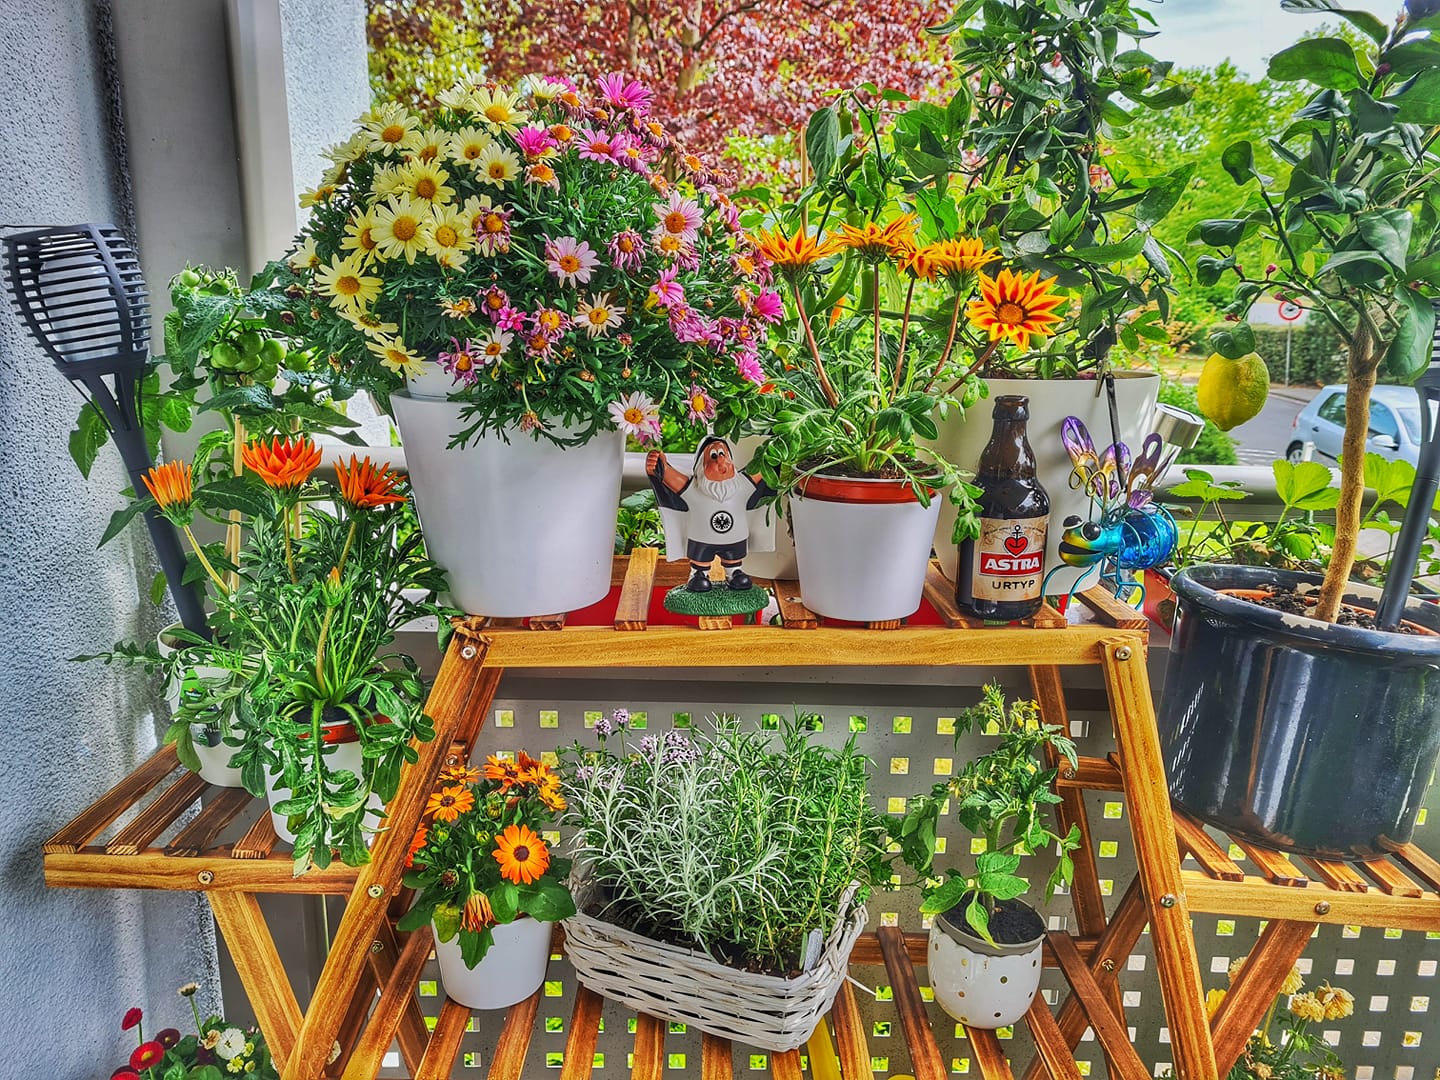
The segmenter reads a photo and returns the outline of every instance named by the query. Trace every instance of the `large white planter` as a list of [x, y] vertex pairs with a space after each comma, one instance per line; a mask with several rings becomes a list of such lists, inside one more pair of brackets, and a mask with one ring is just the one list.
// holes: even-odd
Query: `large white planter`
[[404, 447], [418, 512], [430, 557], [447, 570], [453, 602], [467, 612], [498, 617], [520, 617], [573, 611], [599, 601], [609, 592], [614, 540], [622, 476], [624, 440], [620, 432], [600, 432], [582, 447], [562, 448], [517, 431], [482, 436], [463, 449], [447, 446], [462, 428], [462, 403], [394, 395], [390, 398]]
[[[826, 618], [859, 622], [884, 621], [908, 617], [919, 607], [937, 519], [944, 496], [936, 493], [926, 508], [916, 501], [890, 502], [856, 502], [817, 498], [812, 484], [810, 497], [794, 493], [789, 503], [803, 605]], [[845, 484], [895, 488], [894, 481], [845, 478]]]
[[472, 1009], [496, 1009], [508, 1007], [526, 999], [536, 992], [544, 981], [549, 958], [553, 923], [524, 917], [513, 922], [492, 927], [493, 944], [474, 969], [466, 968], [457, 936], [446, 942], [435, 937], [434, 948], [447, 998]]
[[[357, 776], [362, 776], [363, 760], [362, 744], [357, 735], [349, 741], [334, 743], [332, 751], [325, 755], [326, 768], [331, 772], [348, 771]], [[290, 797], [292, 789], [278, 785], [279, 775], [267, 777], [267, 801], [272, 808], [282, 802]], [[277, 837], [287, 843], [293, 843], [296, 835], [288, 828], [286, 816], [277, 813], [272, 809], [270, 815]], [[367, 808], [375, 810], [384, 810], [384, 801], [372, 791], [367, 801]], [[348, 722], [343, 724], [330, 726], [349, 727]], [[373, 822], [373, 814], [366, 817]]]
[[1030, 942], [995, 946], [957, 930], [946, 931], [942, 916], [936, 916], [930, 931], [927, 953], [929, 980], [937, 1003], [955, 1020], [978, 1029], [995, 1029], [1015, 1024], [1026, 1014], [1037, 993], [1042, 969], [1041, 961], [1043, 934]]
[[[1069, 483], [1072, 464], [1060, 438], [1061, 425], [1066, 416], [1077, 415], [1085, 424], [1099, 452], [1112, 443], [1108, 396], [1098, 380], [1025, 380], [990, 378], [988, 382], [990, 396], [970, 408], [963, 419], [952, 417], [940, 423], [935, 448], [951, 462], [973, 473], [993, 430], [989, 402], [998, 395], [1023, 395], [1029, 399], [1028, 441], [1035, 454], [1038, 475], [1051, 501], [1050, 527], [1047, 534], [1045, 573], [1060, 565], [1061, 570], [1048, 579], [1047, 593], [1065, 593], [1084, 570], [1066, 567], [1057, 556], [1065, 518], [1072, 515], [1086, 519], [1090, 513], [1089, 500], [1083, 491], [1072, 490]], [[1116, 400], [1121, 440], [1136, 452], [1153, 426], [1160, 379], [1155, 373], [1116, 372]], [[956, 514], [949, 502], [942, 509], [934, 540], [936, 553], [948, 577], [955, 579], [959, 551], [951, 539]]]

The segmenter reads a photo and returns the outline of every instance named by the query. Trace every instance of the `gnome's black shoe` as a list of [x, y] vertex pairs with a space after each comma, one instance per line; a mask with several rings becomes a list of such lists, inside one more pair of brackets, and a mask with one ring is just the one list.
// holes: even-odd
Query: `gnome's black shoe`
[[709, 592], [712, 588], [712, 583], [709, 577], [708, 568], [695, 569], [686, 585], [686, 590], [695, 593]]
[[728, 582], [728, 586], [731, 590], [740, 591], [745, 591], [753, 588], [753, 580], [741, 569], [737, 568], [730, 576]]

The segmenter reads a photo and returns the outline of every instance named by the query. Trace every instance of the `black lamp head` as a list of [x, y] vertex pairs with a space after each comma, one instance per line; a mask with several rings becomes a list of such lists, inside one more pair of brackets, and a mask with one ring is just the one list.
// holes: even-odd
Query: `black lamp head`
[[79, 382], [111, 374], [138, 380], [148, 359], [149, 341], [148, 297], [137, 256], [120, 230], [112, 224], [86, 224], [50, 228], [11, 235], [2, 241], [13, 304], [36, 341], [66, 377]]

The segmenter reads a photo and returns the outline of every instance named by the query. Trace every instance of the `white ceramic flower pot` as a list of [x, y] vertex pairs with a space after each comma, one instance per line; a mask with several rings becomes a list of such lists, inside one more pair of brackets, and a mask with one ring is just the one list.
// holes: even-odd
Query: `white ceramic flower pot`
[[[236, 788], [243, 787], [240, 771], [229, 764], [235, 748], [224, 744], [210, 745], [203, 725], [191, 725], [192, 744], [202, 765], [198, 773], [206, 782], [216, 786]], [[212, 679], [227, 675], [226, 669], [208, 665], [196, 665], [181, 673], [177, 678], [167, 679], [164, 687], [165, 699], [172, 712], [178, 709], [185, 678]], [[170, 634], [182, 624], [176, 623], [162, 629], [157, 635], [157, 648], [162, 657], [172, 657], [181, 646]]]
[[943, 926], [943, 916], [937, 916], [930, 930], [927, 951], [929, 980], [937, 1003], [955, 1020], [978, 1029], [995, 1029], [1015, 1024], [1026, 1014], [1037, 993], [1042, 969], [1041, 961], [1043, 934], [1031, 941], [1012, 945], [991, 946], [979, 938]]
[[[747, 573], [754, 577], [776, 580], [796, 580], [798, 572], [794, 543], [787, 510], [782, 514], [778, 505], [771, 505], [770, 510], [770, 520], [773, 526], [774, 540], [773, 551], [753, 551], [747, 555], [744, 564]], [[759, 436], [748, 436], [739, 440], [736, 453], [737, 461], [742, 467], [750, 461], [765, 440]]]
[[[332, 772], [347, 771], [357, 776], [362, 776], [363, 760], [362, 744], [355, 730], [347, 721], [325, 726], [327, 742], [331, 742], [333, 749], [325, 755], [327, 769]], [[272, 808], [287, 799], [291, 796], [291, 788], [278, 785], [279, 775], [267, 777], [267, 801]], [[286, 816], [277, 813], [271, 809], [271, 820], [278, 838], [287, 843], [293, 843], [296, 835], [288, 828]], [[367, 808], [374, 810], [384, 810], [384, 801], [372, 791], [367, 801]], [[372, 824], [375, 820], [373, 815], [366, 814], [367, 821]]]
[[[791, 495], [790, 510], [802, 600], [807, 608], [827, 618], [859, 622], [883, 621], [908, 617], [919, 607], [942, 495], [935, 494], [926, 508], [912, 497], [903, 501], [879, 501], [901, 497], [895, 481], [863, 479], [815, 477], [806, 485], [805, 494]], [[866, 501], [850, 501], [846, 492], [859, 493]]]
[[549, 957], [553, 923], [522, 917], [511, 923], [492, 927], [493, 944], [473, 970], [465, 966], [458, 936], [447, 942], [435, 937], [434, 945], [446, 997], [472, 1009], [500, 1009], [517, 1003], [533, 995], [544, 982]]
[[[1038, 476], [1050, 497], [1051, 513], [1046, 548], [1045, 573], [1062, 566], [1048, 581], [1047, 593], [1065, 593], [1084, 570], [1065, 567], [1057, 555], [1066, 516], [1089, 517], [1089, 497], [1069, 486], [1072, 464], [1061, 440], [1060, 428], [1065, 417], [1075, 415], [1084, 422], [1099, 453], [1112, 442], [1108, 397], [1097, 380], [1026, 380], [987, 378], [990, 397], [971, 408], [963, 418], [951, 417], [939, 424], [939, 437], [932, 443], [940, 454], [956, 465], [973, 473], [993, 429], [988, 402], [998, 395], [1023, 395], [1029, 399], [1028, 441], [1035, 454]], [[1136, 452], [1153, 426], [1160, 379], [1155, 373], [1116, 372], [1116, 398], [1120, 439]], [[948, 577], [955, 578], [959, 550], [951, 539], [956, 513], [948, 501], [942, 509], [934, 539], [935, 551]]]
[[463, 449], [448, 448], [453, 435], [464, 428], [461, 403], [393, 395], [391, 401], [401, 434], [425, 540], [431, 557], [448, 571], [452, 599], [464, 611], [498, 617], [520, 617], [573, 611], [603, 599], [610, 589], [611, 564], [622, 475], [624, 440], [619, 432], [601, 431], [582, 447], [564, 448], [513, 430], [508, 443], [496, 433], [480, 437]]
[[407, 391], [411, 397], [429, 400], [445, 400], [451, 391], [456, 388], [455, 379], [436, 362], [427, 361], [423, 365], [423, 371], [420, 375], [407, 376], [406, 383]]

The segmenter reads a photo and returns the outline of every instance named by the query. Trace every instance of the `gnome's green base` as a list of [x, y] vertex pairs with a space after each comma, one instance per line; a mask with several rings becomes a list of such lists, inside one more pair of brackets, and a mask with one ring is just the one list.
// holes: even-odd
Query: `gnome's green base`
[[755, 587], [745, 590], [732, 590], [723, 583], [717, 581], [708, 592], [691, 592], [683, 584], [667, 591], [663, 601], [664, 608], [673, 613], [691, 616], [718, 616], [752, 614], [761, 610], [769, 603], [770, 594], [767, 589]]

